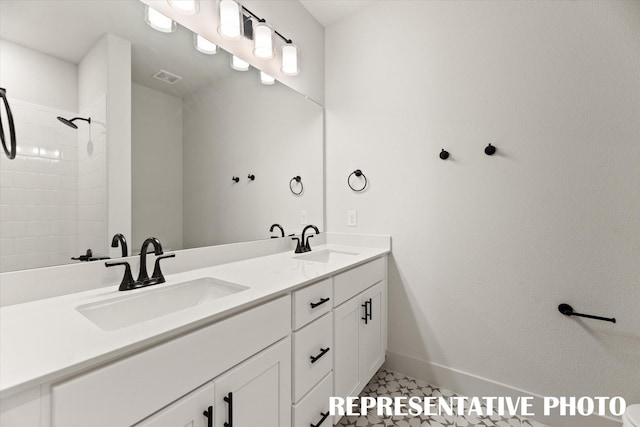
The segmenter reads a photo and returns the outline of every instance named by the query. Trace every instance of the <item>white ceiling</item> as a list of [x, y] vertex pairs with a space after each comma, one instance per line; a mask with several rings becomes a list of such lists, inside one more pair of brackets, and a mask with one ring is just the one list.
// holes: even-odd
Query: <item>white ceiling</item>
[[323, 26], [328, 27], [353, 15], [374, 3], [374, 0], [300, 0], [301, 3]]

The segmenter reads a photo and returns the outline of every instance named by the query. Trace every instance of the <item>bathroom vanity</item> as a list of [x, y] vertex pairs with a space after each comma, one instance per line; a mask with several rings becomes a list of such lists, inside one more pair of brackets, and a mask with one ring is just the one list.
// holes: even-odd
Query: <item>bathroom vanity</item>
[[[1, 424], [9, 426], [70, 427], [79, 426], [232, 426], [325, 426], [338, 421], [328, 415], [329, 396], [356, 396], [385, 360], [386, 345], [387, 255], [391, 247], [320, 245], [307, 254], [280, 253], [169, 275], [165, 284], [127, 292], [117, 292], [118, 285], [0, 308], [2, 337], [0, 373]], [[168, 298], [183, 308], [173, 312], [165, 305]], [[157, 307], [156, 314], [144, 307]]]

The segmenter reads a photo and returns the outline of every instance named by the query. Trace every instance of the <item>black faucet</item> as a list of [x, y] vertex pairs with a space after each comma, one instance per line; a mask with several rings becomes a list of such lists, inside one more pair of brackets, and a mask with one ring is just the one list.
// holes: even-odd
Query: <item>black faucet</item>
[[[165, 279], [161, 271], [160, 264], [160, 260], [168, 258], [175, 257], [175, 254], [168, 254], [163, 256], [163, 250], [160, 242], [156, 237], [151, 237], [146, 239], [142, 245], [140, 255], [140, 270], [137, 280], [133, 279], [130, 266], [128, 262], [109, 262], [105, 263], [106, 267], [121, 265], [125, 265], [125, 273], [118, 290], [123, 291], [130, 290], [157, 284], [164, 283]], [[153, 273], [151, 278], [148, 277], [146, 265], [146, 256], [150, 243], [154, 248], [154, 254], [158, 256], [156, 259]]]
[[306, 252], [311, 251], [311, 249], [309, 243], [309, 238], [313, 237], [313, 235], [308, 235], [305, 242], [305, 235], [307, 230], [310, 229], [314, 230], [316, 234], [320, 233], [318, 228], [314, 225], [307, 225], [303, 230], [302, 232], [301, 241], [300, 243], [302, 247], [302, 252]]
[[280, 225], [276, 223], [271, 226], [269, 231], [272, 232], [273, 232], [275, 228], [279, 228], [281, 233], [281, 236], [271, 236], [271, 238], [285, 237], [285, 233], [283, 227]]
[[162, 246], [159, 240], [154, 237], [150, 237], [145, 240], [142, 245], [140, 253], [140, 267], [137, 282], [144, 283], [150, 282], [150, 278], [148, 276], [146, 265], [146, 257], [148, 249], [149, 244], [152, 244], [154, 248], [154, 252], [156, 256], [163, 255], [163, 251]]
[[123, 257], [127, 257], [128, 255], [128, 248], [126, 239], [123, 234], [118, 233], [114, 235], [112, 239], [111, 246], [113, 248], [117, 248], [119, 244], [121, 248], [121, 256]]

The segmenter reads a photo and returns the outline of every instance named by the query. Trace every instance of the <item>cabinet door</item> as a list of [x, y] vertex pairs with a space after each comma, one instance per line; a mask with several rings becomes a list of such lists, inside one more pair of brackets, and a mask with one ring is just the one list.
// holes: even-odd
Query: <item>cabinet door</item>
[[215, 400], [214, 387], [214, 383], [210, 382], [189, 394], [161, 411], [150, 417], [135, 425], [135, 427], [208, 427], [213, 425], [213, 418], [209, 421], [209, 417], [213, 417], [213, 409], [212, 406]]
[[354, 396], [356, 391], [360, 389], [361, 384], [359, 372], [359, 345], [360, 323], [363, 322], [364, 313], [363, 302], [359, 295], [334, 309], [334, 388], [336, 397], [341, 397]]
[[214, 380], [215, 386], [215, 402], [214, 407], [215, 427], [225, 427], [225, 423], [230, 427], [291, 427], [291, 339], [286, 338]]
[[359, 345], [360, 347], [359, 368], [359, 374], [362, 382], [366, 383], [373, 377], [384, 361], [385, 353], [383, 331], [383, 324], [386, 320], [385, 307], [383, 303], [384, 287], [382, 282], [366, 291], [362, 295], [362, 303], [368, 305], [367, 310], [369, 315], [367, 321], [360, 321]]

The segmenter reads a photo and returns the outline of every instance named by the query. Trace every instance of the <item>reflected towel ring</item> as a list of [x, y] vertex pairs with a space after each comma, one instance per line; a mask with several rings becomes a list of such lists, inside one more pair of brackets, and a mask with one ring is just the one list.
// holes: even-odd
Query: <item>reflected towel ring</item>
[[1, 114], [0, 117], [0, 137], [2, 146], [5, 153], [8, 159], [15, 159], [16, 153], [16, 138], [15, 131], [14, 120], [10, 106], [6, 97], [6, 89], [0, 87], [0, 98], [2, 98], [7, 116], [7, 120], [9, 128], [9, 148], [7, 148], [7, 143], [5, 139], [5, 133], [2, 125]]
[[[360, 169], [357, 169], [348, 176], [347, 182], [349, 186], [353, 191], [357, 192], [361, 192], [366, 189], [367, 185], [368, 185], [368, 181], [366, 177]], [[364, 178], [364, 185], [359, 189], [354, 188], [351, 184], [350, 180], [353, 175]]]
[[[304, 190], [304, 186], [302, 182], [302, 180], [300, 176], [294, 176], [290, 181], [289, 185], [290, 189], [291, 192], [295, 195], [301, 195]], [[301, 189], [297, 192], [294, 190], [293, 185], [294, 181], [298, 183], [300, 188]]]

